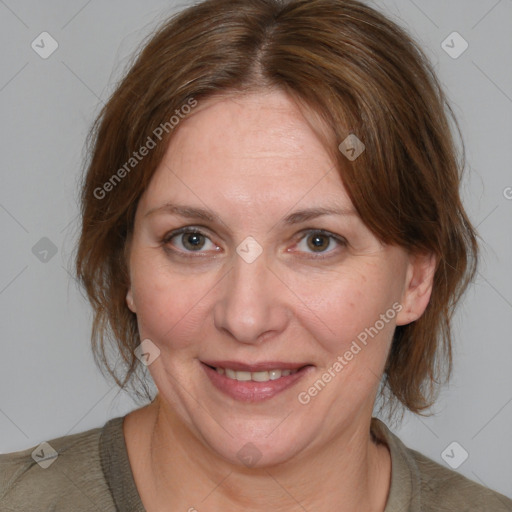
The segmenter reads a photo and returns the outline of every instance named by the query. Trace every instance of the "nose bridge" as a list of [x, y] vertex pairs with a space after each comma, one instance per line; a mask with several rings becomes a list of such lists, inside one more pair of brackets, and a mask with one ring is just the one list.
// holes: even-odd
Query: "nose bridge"
[[217, 328], [228, 332], [238, 341], [246, 343], [255, 343], [266, 333], [273, 332], [277, 333], [285, 328], [287, 316], [283, 301], [282, 291], [278, 285], [279, 281], [268, 267], [268, 262], [265, 254], [259, 254], [255, 259], [245, 258], [243, 252], [234, 256], [233, 265], [225, 281], [221, 296], [216, 305], [214, 313], [214, 320]]

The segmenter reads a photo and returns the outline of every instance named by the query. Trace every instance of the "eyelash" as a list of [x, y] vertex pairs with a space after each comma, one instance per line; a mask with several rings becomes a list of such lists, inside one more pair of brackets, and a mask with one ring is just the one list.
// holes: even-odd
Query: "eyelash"
[[[197, 257], [205, 257], [205, 255], [199, 251], [185, 251], [173, 248], [169, 245], [172, 239], [182, 234], [198, 234], [203, 236], [213, 243], [208, 235], [200, 229], [196, 227], [187, 226], [172, 231], [166, 234], [161, 241], [166, 251], [169, 251], [176, 255], [186, 258]], [[310, 228], [302, 231], [299, 239], [296, 243], [296, 245], [304, 240], [309, 236], [314, 235], [324, 236], [335, 242], [342, 247], [346, 247], [348, 244], [344, 238], [323, 229], [316, 229]], [[306, 253], [313, 256], [304, 256], [307, 257], [311, 257], [315, 259], [323, 259], [333, 256], [331, 255], [337, 251], [335, 249], [327, 251], [315, 253], [315, 252]]]

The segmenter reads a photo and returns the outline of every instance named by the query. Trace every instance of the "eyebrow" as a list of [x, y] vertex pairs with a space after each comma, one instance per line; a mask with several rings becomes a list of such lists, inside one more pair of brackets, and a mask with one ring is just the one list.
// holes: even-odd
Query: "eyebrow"
[[[358, 216], [357, 212], [351, 208], [325, 207], [317, 207], [315, 208], [309, 208], [296, 211], [286, 216], [282, 221], [283, 224], [289, 225], [298, 224], [318, 217], [327, 215], [350, 216]], [[158, 213], [166, 213], [180, 216], [186, 218], [193, 218], [213, 222], [219, 221], [219, 217], [208, 209], [182, 205], [178, 205], [170, 203], [167, 203], [161, 206], [151, 209], [145, 215], [145, 217]]]

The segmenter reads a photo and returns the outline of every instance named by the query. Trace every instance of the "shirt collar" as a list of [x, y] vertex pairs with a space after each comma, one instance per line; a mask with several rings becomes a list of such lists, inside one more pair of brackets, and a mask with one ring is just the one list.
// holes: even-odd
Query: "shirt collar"
[[102, 469], [108, 486], [113, 498], [116, 508], [118, 512], [146, 512], [136, 487], [128, 456], [127, 449], [123, 432], [123, 425], [124, 417], [118, 417], [110, 420], [106, 423], [102, 430], [99, 443], [100, 457]]
[[421, 512], [421, 476], [418, 467], [409, 450], [398, 437], [394, 435], [382, 421], [376, 418], [372, 418], [371, 425], [371, 431], [378, 440], [388, 446], [391, 456], [391, 481], [390, 488], [386, 505], [384, 512]]

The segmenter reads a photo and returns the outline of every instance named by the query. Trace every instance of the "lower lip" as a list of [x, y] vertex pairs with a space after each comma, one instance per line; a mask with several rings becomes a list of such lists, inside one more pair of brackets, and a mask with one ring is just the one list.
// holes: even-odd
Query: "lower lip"
[[257, 402], [269, 399], [291, 387], [308, 373], [313, 370], [313, 366], [306, 366], [294, 373], [275, 380], [270, 380], [266, 382], [244, 381], [240, 381], [232, 379], [220, 374], [214, 369], [203, 363], [200, 363], [212, 383], [215, 387], [229, 396], [237, 400], [247, 402]]

